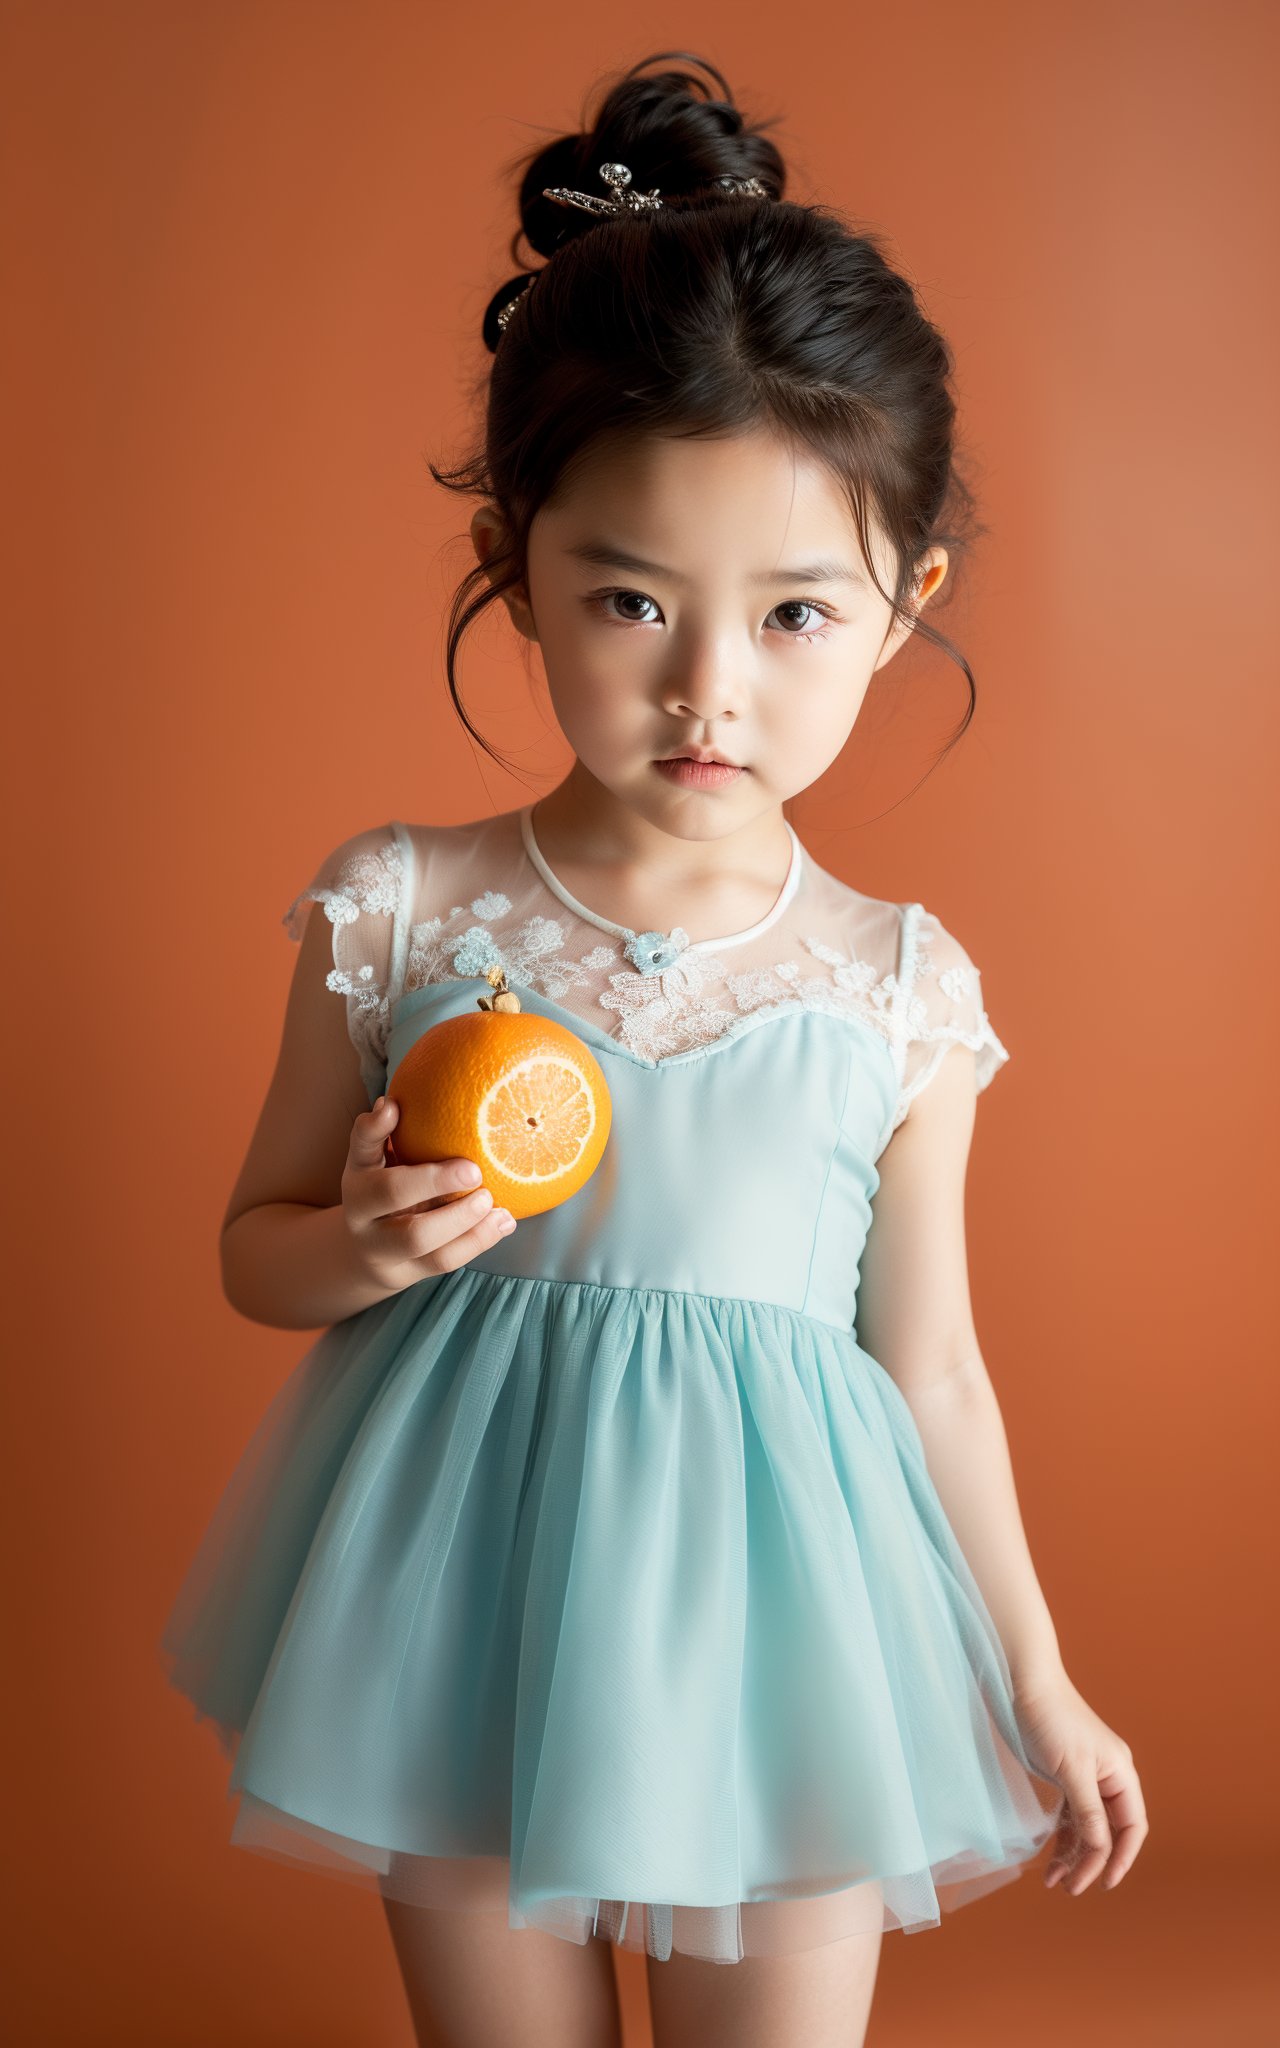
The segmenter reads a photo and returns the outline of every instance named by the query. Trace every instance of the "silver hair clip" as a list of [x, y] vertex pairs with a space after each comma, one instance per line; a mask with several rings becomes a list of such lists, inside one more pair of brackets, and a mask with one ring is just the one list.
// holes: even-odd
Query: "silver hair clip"
[[647, 194], [628, 191], [632, 181], [631, 169], [620, 163], [608, 162], [600, 166], [598, 175], [611, 189], [612, 197], [608, 198], [582, 193], [565, 187], [543, 188], [543, 195], [556, 203], [597, 215], [615, 215], [627, 212], [635, 213], [660, 210], [663, 204], [656, 188]]
[[[621, 213], [659, 210], [663, 204], [656, 187], [647, 194], [629, 191], [633, 175], [625, 164], [610, 162], [600, 166], [599, 175], [611, 189], [612, 198], [604, 198], [563, 187], [543, 188], [543, 195], [558, 204], [569, 206], [597, 215], [616, 215]], [[750, 196], [768, 197], [767, 189], [758, 177], [723, 176], [711, 181], [719, 188]]]
[[749, 196], [768, 198], [768, 190], [757, 176], [748, 177], [722, 176], [713, 181], [719, 187]]
[[496, 325], [499, 331], [500, 335], [504, 333], [508, 323], [518, 305], [532, 288], [532, 278], [524, 287], [502, 306], [496, 316]]

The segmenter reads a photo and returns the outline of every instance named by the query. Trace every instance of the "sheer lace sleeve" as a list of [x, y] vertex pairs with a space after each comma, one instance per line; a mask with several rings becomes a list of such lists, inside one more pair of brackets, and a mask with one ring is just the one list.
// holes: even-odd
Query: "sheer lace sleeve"
[[898, 974], [901, 1020], [898, 1050], [900, 1090], [892, 1129], [904, 1119], [912, 1102], [934, 1076], [951, 1045], [961, 1042], [974, 1050], [976, 1057], [976, 1091], [982, 1092], [1010, 1055], [996, 1034], [984, 1008], [980, 973], [960, 943], [933, 915], [917, 903], [906, 906], [902, 936], [902, 954]]
[[312, 901], [321, 904], [332, 928], [332, 968], [326, 977], [326, 987], [346, 998], [348, 1033], [359, 1057], [361, 1075], [372, 1101], [385, 1086], [387, 1037], [391, 1003], [403, 988], [414, 884], [412, 842], [403, 824], [393, 822], [357, 833], [332, 850], [281, 919], [291, 940], [300, 942]]

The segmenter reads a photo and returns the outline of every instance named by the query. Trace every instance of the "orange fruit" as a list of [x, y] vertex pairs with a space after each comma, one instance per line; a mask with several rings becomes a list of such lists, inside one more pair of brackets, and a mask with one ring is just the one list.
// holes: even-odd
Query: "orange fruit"
[[[597, 1167], [610, 1133], [611, 1102], [603, 1071], [585, 1042], [557, 1021], [523, 1010], [497, 967], [488, 976], [495, 993], [478, 999], [477, 1008], [428, 1028], [403, 1056], [388, 1083], [388, 1094], [400, 1108], [393, 1138], [394, 1159], [407, 1164], [465, 1157], [476, 1162], [494, 1201], [520, 1219], [560, 1206], [580, 1189]], [[473, 1190], [464, 1190], [446, 1199], [461, 1199]]]

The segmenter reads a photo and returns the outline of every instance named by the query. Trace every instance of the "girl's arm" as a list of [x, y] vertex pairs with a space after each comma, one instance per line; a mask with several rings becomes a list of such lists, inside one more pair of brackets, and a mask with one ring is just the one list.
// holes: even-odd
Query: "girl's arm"
[[920, 1434], [931, 1478], [994, 1621], [1017, 1689], [1029, 1689], [1060, 1674], [1063, 1667], [1054, 1626], [1034, 1569], [1021, 1519], [1002, 1415], [976, 1337], [969, 1291], [964, 1220], [965, 1179], [976, 1108], [973, 1052], [957, 1044], [919, 1095], [877, 1162], [880, 1176], [858, 1289], [857, 1340], [891, 1375], [909, 1404]]
[[351, 1235], [341, 1204], [320, 1207], [290, 1202], [261, 1204], [245, 1211], [224, 1228], [219, 1248], [224, 1296], [232, 1307], [247, 1319], [280, 1329], [316, 1330], [338, 1322], [385, 1299], [396, 1290], [372, 1281], [355, 1265]]
[[883, 1152], [859, 1287], [858, 1340], [895, 1379], [917, 1422], [931, 1479], [991, 1614], [1010, 1667], [1017, 1716], [1031, 1763], [1067, 1795], [1044, 1882], [1076, 1895], [1099, 1876], [1108, 1889], [1121, 1881], [1149, 1830], [1131, 1748], [1092, 1709], [1067, 1677], [1049, 1612], [1033, 1567], [1020, 1516], [1002, 1417], [977, 1341], [969, 1295], [964, 1228], [964, 1184], [976, 1106], [974, 1054], [964, 1045], [953, 1045]]
[[387, 1105], [373, 1118], [346, 1022], [345, 1004], [325, 984], [332, 960], [328, 921], [312, 912], [302, 936], [275, 1070], [223, 1220], [220, 1244], [222, 1287], [228, 1303], [246, 1318], [272, 1327], [313, 1330], [339, 1322], [493, 1246], [502, 1214], [483, 1187], [443, 1210], [443, 1197], [469, 1184], [453, 1163], [385, 1165], [386, 1140], [394, 1141], [395, 1111]]
[[223, 1291], [229, 1304], [248, 1319], [276, 1328], [317, 1329], [348, 1317], [389, 1293], [360, 1270], [342, 1207], [342, 1178], [356, 1118], [369, 1104], [347, 1028], [344, 1003], [325, 986], [331, 959], [331, 927], [317, 911], [308, 918], [295, 965], [275, 1069], [224, 1216], [219, 1246]]

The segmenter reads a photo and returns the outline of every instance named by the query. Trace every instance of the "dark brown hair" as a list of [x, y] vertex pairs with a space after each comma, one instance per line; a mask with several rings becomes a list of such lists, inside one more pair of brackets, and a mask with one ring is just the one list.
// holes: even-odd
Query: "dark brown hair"
[[[854, 232], [833, 208], [785, 201], [786, 165], [761, 122], [748, 125], [716, 68], [683, 52], [663, 52], [631, 68], [609, 88], [590, 126], [521, 158], [520, 229], [511, 241], [512, 261], [520, 262], [520, 235], [546, 261], [503, 282], [485, 309], [484, 338], [493, 355], [482, 445], [456, 469], [429, 468], [439, 484], [492, 501], [504, 518], [505, 540], [456, 589], [447, 626], [446, 666], [451, 697], [465, 726], [495, 759], [501, 759], [468, 719], [457, 688], [457, 656], [463, 636], [484, 610], [525, 579], [527, 538], [533, 517], [583, 453], [603, 436], [724, 434], [768, 423], [822, 461], [846, 491], [870, 576], [896, 618], [908, 618], [915, 567], [930, 545], [944, 545], [953, 559], [974, 527], [971, 495], [954, 470], [951, 351], [871, 232]], [[661, 210], [603, 218], [546, 200], [542, 188], [559, 185], [606, 195], [598, 167], [611, 160], [628, 165], [637, 192], [660, 191]], [[873, 514], [892, 545], [898, 569], [892, 592], [881, 588], [870, 555], [868, 521]], [[956, 661], [968, 680], [969, 701], [951, 746], [971, 720], [977, 691], [969, 663], [921, 617], [913, 629]], [[760, 179], [769, 197], [746, 197], [714, 183], [723, 177]], [[717, 90], [684, 70], [646, 71], [674, 57], [708, 74]], [[504, 332], [496, 315], [523, 291]]]

